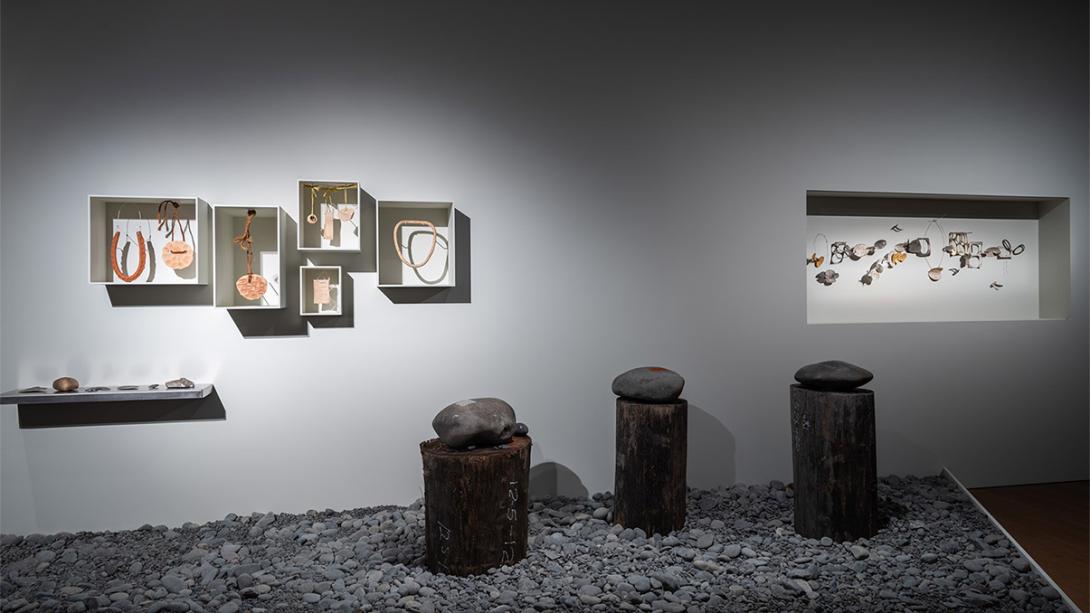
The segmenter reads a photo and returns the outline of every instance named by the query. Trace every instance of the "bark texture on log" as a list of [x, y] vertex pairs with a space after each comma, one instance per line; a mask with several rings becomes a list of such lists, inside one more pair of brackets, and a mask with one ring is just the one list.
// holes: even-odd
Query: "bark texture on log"
[[686, 511], [687, 413], [687, 401], [681, 400], [673, 403], [649, 404], [618, 398], [616, 414], [616, 460], [613, 522], [629, 528], [641, 528], [648, 536], [657, 533], [665, 535], [684, 526]]
[[494, 447], [469, 450], [455, 450], [434, 439], [421, 443], [425, 492], [425, 510], [426, 560], [428, 568], [434, 572], [456, 575], [480, 574], [491, 568], [514, 563], [526, 556], [528, 531], [528, 490], [531, 441], [530, 437], [515, 437], [503, 448]]
[[794, 487], [794, 520], [796, 533], [809, 538], [829, 537], [835, 541], [846, 541], [872, 536], [878, 531], [877, 484], [874, 395], [871, 390], [859, 389], [848, 392], [813, 391], [797, 384], [791, 386], [791, 414]]

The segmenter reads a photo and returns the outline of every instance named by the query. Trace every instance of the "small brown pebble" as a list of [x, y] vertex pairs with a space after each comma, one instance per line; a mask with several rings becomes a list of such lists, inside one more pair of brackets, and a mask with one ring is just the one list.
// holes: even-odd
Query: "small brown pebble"
[[77, 379], [70, 377], [62, 377], [57, 379], [53, 382], [52, 387], [58, 392], [72, 392], [77, 390], [80, 385]]

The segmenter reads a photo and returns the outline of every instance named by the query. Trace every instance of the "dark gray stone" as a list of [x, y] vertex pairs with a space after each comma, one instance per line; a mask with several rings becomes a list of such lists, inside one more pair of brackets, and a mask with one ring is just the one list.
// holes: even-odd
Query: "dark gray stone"
[[874, 375], [867, 370], [849, 363], [837, 360], [832, 360], [807, 365], [799, 369], [795, 374], [794, 378], [804, 387], [811, 389], [825, 391], [838, 391], [845, 392], [858, 388], [872, 380]]
[[683, 378], [677, 373], [668, 369], [659, 367], [641, 367], [629, 370], [617, 376], [612, 383], [612, 392], [618, 396], [636, 401], [654, 403], [666, 403], [676, 401], [681, 395], [685, 382]]
[[465, 448], [471, 446], [490, 446], [510, 442], [516, 430], [515, 410], [507, 403], [497, 398], [476, 398], [453, 403], [438, 413], [433, 420], [432, 425], [440, 440], [445, 444], [453, 448]]
[[514, 433], [515, 436], [528, 436], [528, 427], [525, 423], [519, 422], [516, 425]]

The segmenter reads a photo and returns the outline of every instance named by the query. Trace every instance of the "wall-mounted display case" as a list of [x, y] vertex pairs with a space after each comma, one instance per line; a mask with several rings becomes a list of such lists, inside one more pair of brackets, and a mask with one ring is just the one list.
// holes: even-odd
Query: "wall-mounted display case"
[[360, 252], [362, 243], [361, 228], [360, 187], [357, 181], [331, 181], [299, 180], [298, 185], [298, 250], [305, 251]]
[[[283, 210], [279, 206], [259, 205], [251, 206], [215, 205], [213, 216], [213, 226], [215, 257], [214, 303], [216, 307], [236, 309], [265, 309], [286, 307], [282, 291], [285, 268], [283, 252], [285, 223]], [[236, 238], [245, 236], [249, 210], [255, 213], [249, 229], [249, 238], [252, 242], [252, 258]]]
[[455, 208], [450, 202], [395, 201], [378, 201], [376, 207], [376, 233], [378, 284], [379, 288], [422, 287], [453, 287], [455, 283]]
[[[212, 255], [210, 249], [211, 210], [208, 204], [198, 197], [156, 196], [114, 196], [92, 195], [88, 197], [89, 225], [89, 280], [92, 284], [111, 285], [202, 285], [210, 282]], [[163, 224], [156, 223], [162, 207]]]

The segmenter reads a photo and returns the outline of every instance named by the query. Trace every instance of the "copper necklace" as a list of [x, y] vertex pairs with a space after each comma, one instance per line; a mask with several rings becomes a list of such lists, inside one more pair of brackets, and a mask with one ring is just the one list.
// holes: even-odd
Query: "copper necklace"
[[[118, 229], [113, 235], [111, 243], [111, 262], [113, 271], [116, 277], [127, 283], [130, 283], [137, 279], [144, 271], [146, 263], [146, 248], [142, 232], [137, 231], [137, 240], [139, 252], [139, 261], [136, 270], [131, 274], [125, 274], [122, 270], [118, 258], [118, 245], [121, 233]], [[127, 242], [131, 242], [126, 231]]]
[[256, 300], [262, 297], [267, 289], [267, 281], [260, 275], [254, 273], [252, 268], [253, 254], [253, 241], [251, 233], [252, 223], [257, 213], [255, 209], [249, 209], [242, 234], [235, 237], [232, 241], [247, 253], [247, 273], [239, 278], [236, 282], [236, 289], [242, 297], [248, 300]]
[[[402, 263], [413, 269], [418, 269], [424, 266], [429, 262], [433, 255], [437, 244], [438, 238], [436, 227], [431, 222], [424, 220], [401, 220], [396, 223], [393, 230], [393, 237], [395, 250]], [[431, 235], [431, 243], [428, 251], [422, 262], [415, 264], [405, 257], [402, 251], [398, 235], [398, 231], [402, 225], [409, 225], [424, 226], [430, 229]], [[405, 246], [410, 252], [409, 254], [411, 258], [411, 239], [409, 244]]]
[[[162, 232], [169, 222], [169, 230], [166, 234], [170, 241], [162, 249], [162, 260], [170, 268], [176, 270], [185, 269], [194, 262], [194, 248], [185, 241], [187, 227], [192, 241], [192, 231], [187, 220], [186, 225], [182, 227], [178, 216], [179, 204], [171, 199], [160, 202], [156, 217], [158, 223], [157, 230]], [[176, 228], [180, 228], [182, 240], [178, 241], [174, 239]], [[168, 220], [166, 213], [168, 207], [170, 207], [171, 216]]]

